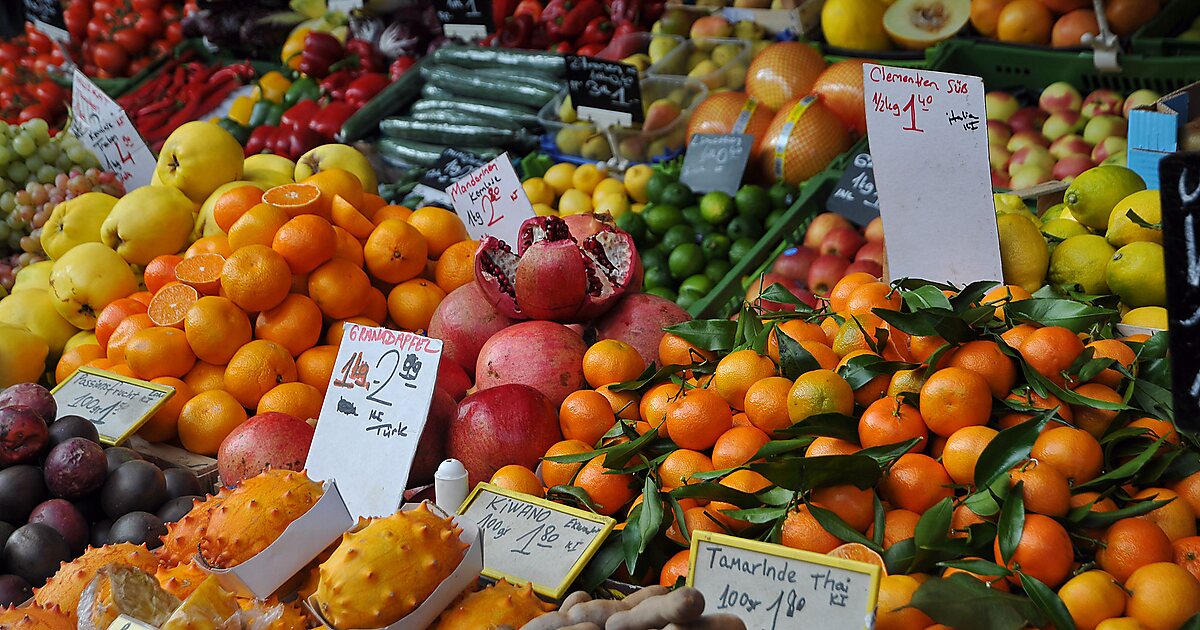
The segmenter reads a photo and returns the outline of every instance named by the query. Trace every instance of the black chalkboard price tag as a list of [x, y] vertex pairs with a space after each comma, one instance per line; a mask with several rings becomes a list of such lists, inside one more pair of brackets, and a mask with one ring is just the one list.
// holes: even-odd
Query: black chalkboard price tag
[[865, 225], [875, 218], [880, 216], [878, 194], [874, 180], [872, 156], [865, 152], [855, 155], [852, 162], [843, 174], [834, 190], [827, 199], [826, 208], [849, 219], [858, 225]]
[[63, 42], [70, 42], [70, 37], [66, 27], [62, 4], [61, 0], [24, 0], [25, 16], [27, 21], [32, 22], [38, 29], [52, 39]]
[[463, 39], [469, 41], [481, 39], [496, 29], [493, 20], [491, 0], [437, 0], [436, 5], [437, 17], [442, 24], [444, 33], [446, 37]]
[[1173, 405], [1174, 417], [1179, 428], [1193, 432], [1200, 430], [1200, 152], [1170, 154], [1161, 161], [1159, 167], [1162, 210], [1162, 228], [1166, 276]]
[[680, 181], [695, 191], [705, 193], [718, 190], [733, 196], [740, 187], [746, 165], [753, 147], [754, 137], [749, 134], [694, 134], [688, 144], [681, 173]]
[[570, 96], [579, 118], [594, 122], [602, 127], [617, 125], [627, 126], [635, 122], [642, 122], [644, 118], [638, 69], [633, 65], [590, 57], [566, 55], [566, 78]]
[[451, 183], [457, 181], [473, 171], [487, 164], [490, 160], [484, 158], [473, 153], [452, 148], [446, 148], [432, 169], [427, 170], [420, 180], [421, 184], [440, 191], [445, 191]]

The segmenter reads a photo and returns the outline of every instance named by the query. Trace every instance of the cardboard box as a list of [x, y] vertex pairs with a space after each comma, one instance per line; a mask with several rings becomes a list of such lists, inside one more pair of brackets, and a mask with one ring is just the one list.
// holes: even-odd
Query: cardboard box
[[355, 524], [334, 481], [324, 483], [324, 494], [306, 513], [287, 527], [277, 540], [255, 556], [237, 566], [227, 569], [210, 567], [200, 554], [196, 554], [196, 563], [203, 570], [215, 576], [223, 588], [240, 596], [265, 599], [307, 565], [332, 543]]
[[1181, 131], [1185, 124], [1200, 117], [1200, 83], [1195, 83], [1163, 97], [1151, 105], [1137, 108], [1131, 111], [1129, 120], [1127, 166], [1142, 177], [1149, 189], [1156, 190], [1160, 188], [1159, 183], [1158, 165], [1162, 158], [1179, 150]]
[[[455, 524], [461, 528], [460, 541], [468, 545], [463, 558], [456, 569], [451, 573], [419, 607], [401, 619], [381, 630], [426, 630], [444, 610], [465, 590], [477, 581], [483, 568], [483, 552], [479, 529], [475, 524], [463, 517], [455, 515], [451, 517]], [[305, 605], [313, 615], [323, 626], [332, 630], [339, 630], [321, 615], [319, 605], [315, 593], [305, 601]], [[450, 516], [434, 504], [427, 502], [430, 510], [444, 517]], [[419, 504], [408, 504], [401, 509], [408, 510], [415, 509]], [[397, 558], [397, 562], [404, 562], [404, 558]]]

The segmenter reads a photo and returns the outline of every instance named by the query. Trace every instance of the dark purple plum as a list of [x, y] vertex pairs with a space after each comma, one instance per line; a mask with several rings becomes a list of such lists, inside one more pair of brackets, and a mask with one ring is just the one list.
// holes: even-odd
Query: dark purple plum
[[0, 550], [2, 550], [4, 545], [13, 532], [15, 531], [16, 527], [6, 522], [0, 521]]
[[33, 408], [23, 405], [11, 405], [0, 409], [0, 467], [28, 462], [37, 458], [46, 448], [49, 438], [47, 425]]
[[49, 444], [51, 448], [73, 437], [84, 438], [99, 444], [99, 435], [95, 424], [79, 416], [70, 415], [60, 418], [49, 426]]
[[16, 530], [5, 544], [2, 555], [3, 563], [8, 571], [23, 578], [35, 587], [39, 587], [58, 570], [60, 563], [68, 561], [72, 558], [68, 545], [60, 534], [48, 525], [37, 523], [25, 525]]
[[109, 475], [101, 491], [101, 504], [107, 516], [115, 520], [128, 513], [138, 511], [154, 513], [167, 500], [165, 478], [162, 471], [152, 463], [142, 460], [127, 461]]
[[82, 513], [71, 503], [63, 499], [51, 499], [40, 504], [33, 510], [29, 518], [29, 523], [41, 523], [52, 527], [63, 537], [73, 554], [80, 554], [86, 548], [89, 537], [88, 525]]
[[104, 450], [107, 463], [107, 471], [110, 475], [120, 466], [127, 461], [142, 460], [142, 456], [135, 451], [131, 449], [123, 447], [111, 447]]
[[113, 521], [107, 519], [103, 519], [92, 524], [89, 543], [93, 547], [100, 547], [109, 544], [109, 535]]
[[109, 539], [110, 545], [125, 542], [136, 544], [144, 544], [150, 549], [154, 549], [162, 545], [161, 537], [166, 535], [167, 529], [162, 519], [154, 514], [141, 511], [136, 511], [125, 514], [113, 523], [109, 532]]
[[0, 513], [7, 522], [17, 525], [25, 522], [33, 508], [49, 497], [40, 469], [29, 465], [19, 465], [0, 470]]
[[53, 496], [74, 500], [85, 497], [103, 487], [107, 476], [107, 462], [103, 448], [97, 443], [82, 437], [72, 437], [52, 448], [46, 459], [43, 471], [47, 487]]
[[29, 582], [19, 576], [13, 575], [0, 575], [0, 607], [13, 606], [21, 604], [32, 597], [32, 588]]
[[172, 523], [178, 521], [189, 513], [193, 507], [195, 501], [204, 501], [204, 497], [200, 496], [181, 496], [169, 500], [157, 511], [157, 516], [167, 523]]
[[16, 405], [22, 405], [32, 408], [43, 420], [48, 425], [54, 422], [57, 418], [57, 404], [49, 390], [35, 383], [17, 383], [0, 392], [0, 408]]
[[166, 483], [167, 495], [168, 500], [186, 496], [204, 496], [205, 492], [204, 488], [198, 477], [192, 471], [182, 468], [168, 468], [163, 471]]

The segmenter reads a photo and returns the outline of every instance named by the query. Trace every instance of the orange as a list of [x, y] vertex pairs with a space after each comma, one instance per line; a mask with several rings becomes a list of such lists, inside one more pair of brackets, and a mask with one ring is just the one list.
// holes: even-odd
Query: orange
[[913, 369], [911, 370], [899, 370], [893, 374], [889, 383], [886, 393], [887, 397], [895, 397], [905, 393], [918, 394], [925, 381], [923, 369]]
[[416, 277], [424, 271], [429, 254], [429, 247], [425, 239], [417, 229], [402, 220], [388, 220], [379, 224], [367, 239], [363, 249], [365, 262], [369, 271], [374, 278], [389, 283], [399, 283]]
[[881, 568], [882, 575], [887, 575], [885, 564], [881, 556], [870, 548], [860, 543], [846, 543], [829, 552], [827, 556], [851, 560], [869, 564], [873, 564]]
[[269, 391], [279, 385], [296, 381], [297, 371], [293, 358], [282, 345], [268, 340], [256, 340], [248, 343], [237, 350], [227, 365], [224, 378], [225, 388], [243, 406], [251, 409], [256, 408], [262, 397]]
[[85, 365], [94, 360], [104, 358], [106, 353], [98, 344], [81, 344], [70, 350], [65, 351], [57, 363], [55, 370], [55, 382], [60, 383], [66, 380], [80, 367]]
[[223, 390], [213, 390], [196, 394], [182, 408], [179, 415], [178, 427], [179, 439], [185, 449], [194, 453], [211, 456], [216, 455], [222, 442], [230, 433], [247, 419], [246, 411], [231, 394]]
[[842, 314], [846, 313], [850, 294], [861, 285], [878, 282], [877, 278], [866, 272], [855, 272], [844, 276], [831, 288], [828, 300], [830, 309], [833, 313]]
[[1019, 351], [1020, 348], [1033, 332], [1039, 329], [1029, 323], [1024, 323], [1013, 327], [1001, 334], [1002, 340], [1011, 348]]
[[1196, 515], [1186, 501], [1181, 500], [1177, 494], [1169, 489], [1151, 487], [1142, 490], [1133, 495], [1133, 499], [1141, 500], [1150, 499], [1170, 502], [1146, 514], [1136, 517], [1142, 519], [1150, 521], [1158, 525], [1172, 541], [1196, 535]]
[[960, 503], [954, 510], [952, 514], [950, 538], [966, 538], [969, 532], [971, 526], [988, 522], [988, 520], [972, 511], [965, 503]]
[[559, 415], [560, 427], [564, 438], [568, 440], [577, 440], [589, 445], [596, 445], [602, 436], [615, 426], [616, 418], [608, 401], [604, 396], [593, 390], [581, 390], [569, 394], [560, 405]]
[[752, 350], [747, 349], [733, 352], [721, 359], [717, 365], [713, 381], [717, 393], [732, 407], [740, 410], [744, 408], [744, 401], [748, 388], [759, 380], [777, 375], [776, 366], [770, 358], [759, 354]]
[[[1116, 418], [1119, 412], [1115, 410], [1100, 409], [1088, 404], [1082, 405], [1071, 405], [1072, 417], [1074, 424], [1098, 439], [1106, 432]], [[1106, 385], [1092, 382], [1081, 385], [1073, 390], [1081, 396], [1112, 403], [1123, 403], [1123, 395]]]
[[[942, 574], [942, 579], [948, 579], [953, 575], [959, 573], [965, 574], [984, 583], [989, 587], [1005, 593], [1010, 592], [1011, 588], [1006, 580], [1002, 577], [985, 575], [979, 574], [953, 567], [948, 567]], [[971, 560], [982, 559], [976, 557], [968, 557], [963, 560]], [[938, 626], [932, 626], [929, 628], [934, 628]]]
[[174, 328], [154, 327], [136, 332], [130, 337], [125, 348], [125, 360], [129, 367], [137, 377], [146, 380], [166, 376], [178, 378], [184, 376], [194, 365], [196, 358], [189, 345], [184, 332]]
[[716, 355], [712, 351], [702, 350], [683, 338], [666, 331], [660, 339], [658, 349], [659, 364], [665, 365], [690, 365], [715, 360]]
[[224, 376], [225, 366], [208, 363], [201, 361], [197, 361], [193, 368], [182, 378], [194, 394], [224, 388]]
[[917, 438], [922, 439], [915, 449], [916, 453], [923, 449], [928, 437], [928, 432], [926, 424], [917, 408], [901, 402], [898, 397], [881, 399], [868, 406], [859, 419], [858, 428], [859, 441], [864, 448], [894, 444]]
[[831, 341], [831, 346], [833, 350], [839, 357], [843, 357], [850, 352], [856, 350], [872, 350], [872, 343], [877, 345], [880, 338], [880, 330], [886, 328], [885, 324], [881, 318], [871, 313], [863, 313], [854, 315], [848, 315], [846, 319], [841, 325]]
[[106, 357], [116, 363], [124, 363], [126, 359], [125, 351], [130, 338], [138, 332], [152, 328], [154, 325], [147, 314], [143, 313], [129, 316], [122, 321], [111, 334], [106, 350]]
[[154, 383], [174, 388], [175, 392], [139, 429], [137, 435], [150, 442], [165, 442], [177, 438], [179, 416], [184, 406], [192, 397], [193, 393], [189, 385], [184, 381], [171, 377], [160, 377], [151, 380]]
[[359, 208], [362, 213], [368, 217], [373, 217], [376, 212], [387, 205], [387, 201], [378, 195], [372, 193], [364, 192], [363, 201]]
[[1125, 610], [1127, 595], [1111, 574], [1100, 570], [1090, 570], [1075, 576], [1066, 582], [1060, 589], [1058, 593], [1071, 616], [1078, 630], [1093, 630], [1104, 620], [1121, 616]]
[[953, 352], [949, 360], [949, 366], [966, 369], [977, 374], [985, 379], [993, 397], [1002, 399], [1009, 394], [1017, 379], [1017, 369], [1011, 358], [1004, 354], [996, 342], [984, 340], [969, 341]]
[[251, 245], [238, 250], [226, 260], [221, 276], [221, 289], [230, 300], [247, 312], [257, 312], [271, 309], [279, 305], [288, 295], [291, 285], [291, 275], [287, 262], [281, 255], [270, 248], [262, 245]]
[[365, 261], [363, 255], [362, 244], [352, 235], [344, 229], [334, 225], [333, 229], [336, 237], [336, 242], [333, 257], [335, 259], [345, 260], [359, 267], [363, 266]]
[[1141, 417], [1129, 423], [1128, 427], [1145, 429], [1149, 431], [1149, 435], [1154, 439], [1165, 438], [1165, 442], [1175, 444], [1180, 444], [1180, 437], [1174, 425], [1169, 421], [1148, 417]]
[[902, 304], [901, 294], [886, 283], [876, 281], [865, 283], [854, 288], [846, 298], [845, 311], [851, 315], [870, 314], [876, 308], [887, 310], [899, 310]]
[[1200, 536], [1192, 536], [1179, 539], [1172, 543], [1173, 551], [1173, 561], [1178, 565], [1184, 568], [1195, 577], [1200, 575]]
[[332, 258], [336, 245], [336, 236], [330, 223], [321, 217], [312, 215], [301, 215], [291, 219], [281, 226], [275, 234], [270, 247], [284, 258], [293, 274], [306, 274]]
[[815, 439], [809, 446], [805, 453], [805, 457], [816, 457], [830, 455], [839, 455], [852, 454], [860, 450], [860, 447], [854, 443], [836, 438], [822, 436]]
[[953, 491], [949, 486], [953, 483], [943, 467], [935, 460], [925, 455], [917, 453], [906, 453], [895, 462], [878, 486], [880, 495], [894, 506], [921, 514], [943, 499], [953, 496]]
[[357, 316], [334, 322], [330, 325], [326, 332], [325, 341], [326, 344], [336, 346], [340, 345], [344, 332], [344, 326], [348, 323], [352, 323], [370, 327], [379, 327], [380, 323], [365, 317]]
[[677, 449], [669, 454], [659, 465], [657, 471], [662, 488], [668, 490], [695, 483], [700, 483], [699, 479], [692, 479], [693, 475], [703, 472], [710, 472], [714, 470], [714, 463], [710, 458], [702, 453], [687, 449]]
[[284, 184], [264, 191], [262, 199], [264, 203], [283, 211], [290, 217], [294, 217], [304, 214], [315, 214], [327, 219], [330, 217], [329, 204], [331, 197], [327, 197], [324, 191], [306, 180], [305, 182]]
[[303, 183], [318, 188], [320, 192], [320, 199], [321, 213], [328, 218], [330, 214], [330, 210], [334, 196], [340, 196], [356, 208], [363, 206], [363, 185], [356, 175], [344, 169], [336, 168], [328, 168], [314, 174], [303, 180]]
[[[908, 340], [904, 358], [913, 362], [927, 364], [934, 354], [947, 344], [943, 338], [935, 335], [929, 336], [911, 336]], [[949, 353], [943, 353], [936, 368], [941, 369], [948, 366]]]
[[841, 358], [834, 350], [827, 345], [816, 341], [805, 340], [798, 342], [800, 346], [816, 359], [821, 369], [828, 370], [835, 370]]
[[880, 579], [875, 622], [875, 630], [899, 630], [922, 629], [934, 624], [932, 619], [918, 608], [909, 607], [914, 594], [920, 586], [920, 582], [908, 575], [888, 575]]
[[949, 367], [937, 371], [927, 379], [920, 392], [919, 409], [931, 432], [947, 437], [963, 427], [985, 425], [990, 417], [992, 395], [987, 381], [979, 374], [963, 368]]
[[1103, 453], [1100, 443], [1088, 432], [1073, 427], [1059, 426], [1040, 434], [1033, 445], [1031, 453], [1032, 457], [1057, 469], [1073, 486], [1088, 482], [1100, 475], [1103, 463]]
[[[1074, 419], [1071, 407], [1066, 405], [1051, 393], [1045, 399], [1029, 389], [1019, 393], [1015, 392], [1006, 397], [1006, 401], [1020, 408], [1027, 408], [1036, 410], [1055, 409], [1057, 416], [1069, 422]], [[1001, 428], [1008, 428], [1032, 418], [1032, 414], [1027, 413], [1023, 412], [1010, 412], [1001, 417], [999, 421]], [[1046, 424], [1046, 430], [1060, 425], [1056, 423]]]
[[1039, 0], [1014, 0], [1000, 11], [997, 22], [996, 38], [1003, 42], [1038, 45], [1049, 43], [1054, 19], [1049, 9]]
[[152, 294], [148, 291], [140, 291], [132, 294], [128, 296], [128, 298], [139, 302], [148, 307], [149, 303], [152, 298]]
[[1102, 545], [1096, 555], [1096, 560], [1099, 567], [1109, 573], [1119, 581], [1124, 582], [1140, 567], [1157, 562], [1169, 562], [1173, 560], [1174, 554], [1172, 542], [1160, 527], [1151, 522], [1136, 518], [1127, 518], [1118, 521], [1110, 526], [1103, 536]]
[[1013, 487], [1018, 483], [1023, 483], [1023, 493], [1025, 508], [1029, 512], [1060, 518], [1066, 516], [1070, 508], [1070, 487], [1066, 478], [1056, 469], [1045, 462], [1040, 462], [1034, 459], [1017, 466], [1011, 471], [1009, 485]]
[[489, 482], [502, 488], [540, 498], [544, 496], [544, 489], [541, 482], [533, 471], [523, 466], [512, 464], [502, 467], [494, 473]]
[[681, 583], [681, 579], [685, 581], [690, 571], [690, 549], [685, 549], [678, 552], [664, 563], [659, 575], [659, 585], [670, 588]]
[[753, 426], [750, 422], [746, 413], [744, 412], [739, 412], [734, 414], [733, 419], [733, 427], [746, 426]]
[[1182, 627], [1187, 620], [1200, 611], [1200, 582], [1184, 569], [1170, 562], [1149, 564], [1137, 570], [1124, 584], [1125, 590], [1130, 594], [1125, 614], [1136, 619], [1148, 630], [1166, 630]]
[[290, 218], [287, 212], [279, 208], [264, 203], [260, 203], [248, 211], [237, 220], [228, 231], [228, 239], [230, 248], [235, 252], [249, 245], [256, 244], [270, 247], [276, 233]]
[[1191, 507], [1194, 512], [1200, 514], [1200, 472], [1196, 472], [1173, 484], [1170, 488], [1179, 495], [1179, 497]]
[[1131, 617], [1117, 617], [1102, 621], [1096, 626], [1096, 630], [1147, 630], [1139, 621]]
[[312, 299], [303, 295], [290, 294], [276, 307], [259, 313], [254, 328], [254, 338], [273, 341], [281, 345], [294, 357], [317, 344], [321, 336], [323, 320], [321, 311]]
[[129, 298], [120, 298], [108, 304], [98, 315], [94, 332], [96, 336], [98, 345], [103, 349], [108, 348], [110, 338], [118, 326], [128, 317], [139, 314], [145, 314], [147, 310], [147, 305]]
[[954, 483], [973, 486], [975, 466], [982, 451], [998, 433], [995, 429], [985, 426], [970, 426], [958, 430], [949, 436], [943, 449], [941, 458], [943, 464]]
[[[987, 291], [983, 296], [981, 300], [982, 305], [995, 306], [995, 318], [1005, 321], [1006, 317], [1003, 306], [1009, 303], [1032, 298], [1032, 294], [1027, 290], [1017, 285], [1000, 285]], [[1009, 0], [1001, 0], [1006, 2]]]
[[195, 241], [192, 245], [188, 247], [184, 254], [184, 259], [206, 254], [217, 254], [225, 257], [233, 253], [228, 242], [228, 237], [224, 234], [218, 234], [218, 235], [203, 237]]
[[[1066, 371], [1083, 352], [1084, 346], [1076, 334], [1067, 328], [1056, 326], [1048, 326], [1032, 332], [1020, 346], [1019, 352], [1028, 364], [1040, 374], [1061, 387], [1066, 385]], [[1028, 0], [1034, 3], [1038, 0]]]
[[407, 207], [396, 205], [386, 205], [378, 210], [372, 217], [373, 223], [377, 226], [386, 220], [395, 219], [405, 221], [412, 215], [413, 211]]
[[640, 420], [640, 399], [635, 391], [622, 391], [616, 392], [611, 390], [609, 385], [605, 385], [594, 390], [606, 399], [617, 418], [636, 421]]
[[175, 270], [175, 275], [180, 282], [195, 289], [202, 295], [216, 295], [220, 289], [220, 281], [226, 260], [226, 256], [214, 253], [205, 253], [190, 257], [179, 263]]
[[474, 263], [478, 242], [473, 240], [463, 240], [449, 246], [438, 258], [435, 267], [434, 279], [437, 284], [444, 291], [448, 293], [459, 287], [474, 282]]
[[777, 376], [771, 376], [757, 381], [751, 385], [746, 392], [744, 399], [745, 412], [751, 424], [762, 431], [769, 433], [789, 427], [791, 423], [787, 408], [788, 394], [793, 384], [791, 380]]
[[310, 348], [301, 353], [296, 359], [298, 381], [316, 387], [323, 395], [327, 390], [339, 347], [330, 345], [323, 345]]
[[770, 358], [778, 364], [780, 360], [777, 335], [781, 332], [791, 339], [798, 342], [811, 341], [828, 346], [829, 340], [820, 325], [798, 319], [782, 321], [776, 327], [772, 329], [768, 336], [767, 353]]
[[753, 427], [733, 427], [721, 435], [713, 446], [712, 461], [716, 469], [723, 469], [736, 467], [748, 463], [754, 459], [760, 449], [771, 440], [765, 432]]
[[[897, 543], [914, 537], [916, 525], [920, 518], [920, 514], [904, 509], [890, 509], [885, 514], [883, 544], [885, 550]], [[874, 538], [874, 523], [866, 531], [867, 538]]]
[[185, 284], [175, 283], [164, 287], [155, 294], [147, 311], [151, 319], [157, 326], [172, 327], [182, 329], [187, 312], [200, 298], [198, 291], [194, 288]]
[[670, 540], [682, 546], [688, 546], [692, 534], [703, 531], [705, 532], [726, 533], [716, 516], [703, 507], [688, 507], [683, 510], [684, 516], [684, 532], [681, 532], [678, 521], [671, 523], [664, 535]]
[[847, 416], [852, 413], [854, 404], [853, 391], [848, 383], [840, 376], [831, 370], [820, 369], [810, 371], [798, 377], [789, 391], [787, 406], [790, 420], [794, 423], [802, 421], [811, 416], [828, 413], [840, 413]]
[[592, 447], [582, 441], [567, 439], [555, 444], [547, 450], [541, 464], [541, 473], [547, 487], [552, 488], [556, 486], [570, 484], [576, 473], [582, 468], [584, 462], [568, 463], [561, 463], [552, 461], [548, 458], [567, 455], [574, 455], [591, 451]]
[[645, 371], [645, 363], [638, 351], [627, 343], [613, 339], [606, 339], [594, 343], [584, 354], [582, 367], [585, 380], [592, 388], [634, 380]]
[[368, 237], [375, 226], [366, 216], [340, 195], [334, 195], [330, 207], [333, 224], [344, 229], [356, 238], [363, 239]]
[[[1111, 359], [1127, 369], [1131, 369], [1136, 359], [1135, 352], [1124, 342], [1114, 339], [1100, 339], [1089, 343], [1084, 347], [1092, 349], [1094, 359], [1104, 358]], [[1115, 389], [1119, 387], [1124, 377], [1115, 368], [1107, 368], [1091, 380], [1094, 382]]]
[[860, 532], [864, 531], [873, 523], [874, 515], [874, 505], [875, 491], [869, 488], [864, 490], [852, 485], [847, 484], [827, 487], [813, 490], [810, 498], [812, 504], [822, 507], [835, 513], [852, 528]]
[[[757, 472], [742, 469], [729, 474], [720, 481], [720, 485], [749, 494], [754, 494], [771, 486], [771, 482]], [[749, 522], [734, 518], [725, 512], [740, 509], [734, 504], [718, 501], [712, 501], [707, 507], [707, 511], [719, 522], [735, 531], [739, 531], [750, 525]]]
[[221, 195], [213, 205], [212, 212], [214, 220], [223, 232], [228, 232], [234, 223], [251, 208], [262, 202], [263, 192], [259, 187], [252, 185], [244, 185], [232, 189]]
[[253, 338], [253, 332], [248, 318], [243, 310], [227, 298], [215, 296], [206, 296], [195, 302], [187, 311], [184, 322], [184, 330], [191, 349], [200, 360], [213, 364], [224, 365], [229, 361], [237, 350]]
[[[1066, 580], [1072, 570], [1073, 554], [1071, 540], [1066, 530], [1057, 522], [1049, 517], [1038, 514], [1027, 514], [1017, 547], [1006, 564], [1001, 555], [999, 539], [994, 543], [994, 561], [1015, 571], [1019, 570], [1041, 581], [1051, 588], [1056, 588]], [[1008, 578], [1013, 584], [1019, 584], [1018, 576], [1014, 575]]]
[[608, 469], [603, 465], [604, 456], [600, 455], [587, 462], [579, 471], [573, 484], [587, 492], [594, 504], [598, 513], [608, 516], [614, 514], [633, 499], [635, 492], [629, 485], [636, 480], [633, 476], [626, 474], [608, 474]]
[[713, 446], [721, 435], [732, 427], [732, 413], [727, 403], [717, 394], [709, 389], [691, 389], [675, 399], [668, 408], [665, 421], [671, 438], [681, 447], [696, 450], [704, 450]]
[[183, 257], [171, 254], [157, 256], [148, 262], [143, 271], [144, 283], [150, 293], [156, 293], [168, 283], [176, 280], [176, 266], [182, 261]]
[[391, 319], [398, 327], [405, 330], [420, 331], [427, 329], [434, 312], [447, 294], [433, 282], [423, 279], [411, 279], [395, 286], [387, 296], [387, 309]]
[[665, 424], [666, 414], [670, 405], [680, 392], [681, 387], [670, 382], [656, 384], [644, 393], [639, 402], [639, 417], [651, 427], [657, 427], [659, 431], [659, 437], [668, 437]]
[[[872, 402], [886, 396], [891, 377], [890, 375], [884, 374], [875, 377], [854, 390], [855, 403], [864, 407], [869, 406]], [[879, 354], [866, 350], [855, 350], [842, 357], [835, 371], [843, 374], [843, 369], [853, 359], [859, 356], [871, 356], [879, 358]]]
[[440, 258], [444, 251], [454, 244], [469, 239], [468, 234], [464, 224], [457, 214], [449, 210], [434, 206], [427, 206], [417, 209], [408, 219], [408, 223], [421, 234], [428, 245], [429, 258], [436, 259]]
[[781, 543], [785, 546], [817, 553], [827, 553], [840, 545], [844, 542], [826, 530], [811, 513], [808, 505], [801, 505], [795, 510], [788, 513], [781, 530]]
[[360, 313], [367, 302], [370, 280], [361, 268], [343, 260], [334, 259], [320, 266], [308, 276], [308, 294], [315, 302], [325, 316], [334, 319], [345, 319]]
[[388, 301], [387, 297], [383, 292], [376, 288], [372, 287], [368, 292], [366, 302], [362, 310], [358, 315], [365, 317], [374, 321], [382, 322], [388, 320]]

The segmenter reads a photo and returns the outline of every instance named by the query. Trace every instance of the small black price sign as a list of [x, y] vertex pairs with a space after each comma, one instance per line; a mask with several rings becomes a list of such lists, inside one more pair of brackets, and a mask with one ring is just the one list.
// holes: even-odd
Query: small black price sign
[[448, 37], [456, 37], [468, 40], [480, 39], [495, 31], [491, 0], [437, 0], [436, 5], [437, 17], [443, 26], [444, 34]]
[[754, 142], [754, 136], [747, 134], [696, 134], [690, 139], [684, 159], [680, 181], [696, 192], [721, 191], [734, 196], [740, 187], [741, 182]]
[[860, 225], [865, 225], [873, 219], [880, 216], [878, 194], [874, 180], [872, 156], [866, 152], [856, 155], [850, 165], [843, 174], [834, 190], [827, 199], [826, 206], [827, 210], [837, 213]]
[[56, 40], [65, 42], [69, 42], [69, 35], [67, 31], [61, 0], [24, 0], [25, 16], [26, 21], [34, 22], [35, 26], [49, 37]]
[[604, 126], [616, 124], [626, 125], [643, 121], [644, 117], [638, 69], [633, 65], [590, 57], [566, 55], [566, 78], [570, 97], [580, 119], [589, 120]]
[[490, 160], [481, 157], [473, 153], [452, 148], [445, 148], [435, 166], [424, 173], [419, 184], [444, 192], [450, 184], [464, 177], [471, 172], [487, 164]]
[[1174, 419], [1180, 428], [1190, 431], [1200, 430], [1200, 152], [1172, 154], [1164, 158], [1159, 165], [1162, 212], [1162, 228], [1167, 287], [1170, 352]]

